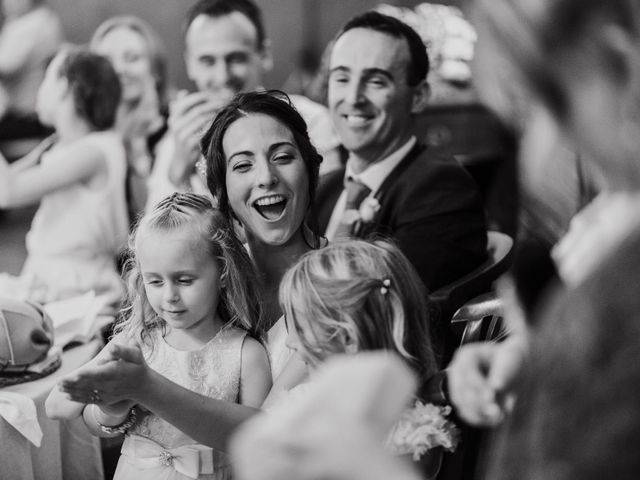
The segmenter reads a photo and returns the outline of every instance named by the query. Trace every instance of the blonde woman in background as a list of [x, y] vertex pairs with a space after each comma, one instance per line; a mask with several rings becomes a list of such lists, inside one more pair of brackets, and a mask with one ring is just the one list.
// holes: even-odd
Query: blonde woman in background
[[113, 17], [102, 23], [95, 32], [90, 43], [91, 50], [105, 56], [110, 60], [120, 79], [123, 93], [117, 117], [116, 127], [123, 137], [127, 154], [128, 166], [127, 195], [131, 220], [144, 209], [147, 196], [146, 181], [154, 162], [156, 148], [166, 129], [167, 103], [167, 83], [165, 50], [159, 37], [149, 24], [135, 16], [127, 15]]

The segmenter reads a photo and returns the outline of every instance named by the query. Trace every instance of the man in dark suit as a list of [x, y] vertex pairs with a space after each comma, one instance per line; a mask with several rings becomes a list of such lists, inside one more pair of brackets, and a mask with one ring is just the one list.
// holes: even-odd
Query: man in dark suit
[[349, 153], [346, 170], [330, 173], [322, 179], [317, 193], [318, 217], [321, 229], [331, 241], [349, 235], [364, 238], [379, 234], [392, 238], [413, 264], [428, 289], [433, 291], [461, 277], [480, 265], [486, 258], [486, 229], [483, 205], [474, 181], [454, 159], [431, 154], [427, 148], [418, 142], [413, 132], [414, 115], [422, 111], [428, 98], [429, 90], [426, 80], [429, 62], [423, 43], [415, 31], [397, 19], [374, 12], [368, 12], [349, 21], [337, 36], [330, 58], [329, 106], [338, 134]]

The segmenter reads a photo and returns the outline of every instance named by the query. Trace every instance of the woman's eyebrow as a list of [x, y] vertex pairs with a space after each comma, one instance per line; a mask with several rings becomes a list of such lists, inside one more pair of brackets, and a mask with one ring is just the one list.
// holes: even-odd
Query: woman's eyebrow
[[281, 142], [275, 143], [270, 146], [268, 151], [270, 154], [275, 150], [284, 146], [288, 146], [290, 147], [297, 148], [297, 146], [293, 143], [289, 141], [283, 141]]
[[[271, 144], [268, 149], [268, 153], [271, 154], [276, 150], [281, 147], [286, 146], [294, 148], [297, 148], [296, 144], [290, 141], [284, 141]], [[228, 158], [227, 162], [229, 163], [234, 157], [239, 156], [247, 156], [251, 157], [255, 155], [253, 151], [249, 150], [243, 150], [241, 151], [233, 152]]]
[[234, 152], [229, 156], [227, 161], [228, 163], [236, 156], [242, 155], [243, 156], [253, 156], [253, 152], [252, 152], [248, 150], [244, 150], [242, 151]]

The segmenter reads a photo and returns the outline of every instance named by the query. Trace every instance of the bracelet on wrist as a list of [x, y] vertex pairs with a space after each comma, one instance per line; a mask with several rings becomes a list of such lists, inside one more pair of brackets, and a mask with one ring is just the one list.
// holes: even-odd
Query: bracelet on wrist
[[117, 425], [111, 426], [105, 425], [99, 421], [96, 412], [97, 406], [94, 406], [93, 412], [93, 416], [94, 420], [102, 432], [109, 434], [119, 434], [126, 433], [129, 429], [135, 425], [137, 418], [137, 410], [135, 406], [131, 408], [127, 416], [123, 422]]

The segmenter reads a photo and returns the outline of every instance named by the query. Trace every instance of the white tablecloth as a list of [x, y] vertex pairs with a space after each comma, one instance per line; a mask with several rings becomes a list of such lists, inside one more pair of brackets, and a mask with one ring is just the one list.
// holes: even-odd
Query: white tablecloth
[[49, 393], [60, 378], [74, 370], [91, 359], [101, 348], [100, 341], [95, 341], [64, 352], [61, 367], [51, 375], [35, 381], [3, 388], [4, 390], [21, 394], [33, 399], [37, 409], [39, 422], [43, 432], [42, 447], [35, 447], [0, 416], [0, 480], [104, 480], [99, 438], [92, 436], [87, 429], [82, 419], [78, 418], [70, 422], [51, 420], [46, 417], [44, 403]]

